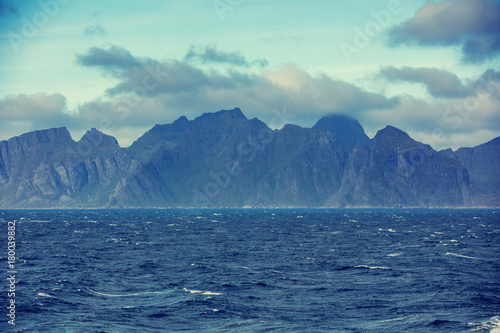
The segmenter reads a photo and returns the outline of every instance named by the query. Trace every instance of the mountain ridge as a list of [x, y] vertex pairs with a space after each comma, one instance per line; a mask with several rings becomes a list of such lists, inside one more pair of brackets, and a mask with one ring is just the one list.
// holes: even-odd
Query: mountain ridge
[[[167, 207], [446, 207], [500, 207], [500, 176], [494, 163], [500, 161], [498, 146], [500, 137], [476, 147], [437, 152], [428, 145], [414, 140], [405, 132], [392, 126], [379, 130], [373, 139], [368, 138], [359, 122], [347, 116], [328, 115], [320, 119], [312, 129], [289, 124], [278, 130], [273, 130], [256, 118], [248, 119], [239, 108], [200, 115], [192, 121], [183, 116], [170, 124], [156, 125], [140, 137], [129, 147], [120, 147], [116, 139], [92, 128], [76, 143], [65, 127], [31, 132], [0, 142], [0, 208], [111, 208], [134, 207], [140, 208]], [[487, 177], [481, 176], [488, 170]]]

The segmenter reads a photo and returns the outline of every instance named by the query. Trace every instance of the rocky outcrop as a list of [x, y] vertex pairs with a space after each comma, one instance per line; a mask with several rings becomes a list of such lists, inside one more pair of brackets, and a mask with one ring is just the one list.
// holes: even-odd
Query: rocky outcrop
[[468, 170], [470, 174], [470, 180], [473, 185], [482, 190], [488, 193], [492, 193], [500, 195], [500, 137], [499, 137], [484, 144], [471, 148], [460, 148], [455, 153], [456, 157]]
[[113, 137], [108, 136], [94, 129], [87, 132], [79, 142], [73, 141], [68, 131], [64, 128], [59, 128], [33, 132], [5, 141], [0, 142], [0, 168], [2, 172], [2, 181], [0, 185], [0, 205], [4, 207], [23, 207], [27, 208], [36, 207], [100, 207], [106, 205], [110, 191], [120, 177], [131, 168], [133, 159], [124, 152]]
[[472, 188], [469, 181], [469, 174], [466, 168], [458, 161], [438, 153], [429, 146], [413, 140], [404, 131], [388, 126], [376, 134], [371, 151], [367, 146], [362, 144], [358, 145], [352, 155], [345, 173], [341, 190], [328, 201], [327, 205], [337, 206], [404, 207], [432, 207], [473, 206], [478, 204], [480, 193]]

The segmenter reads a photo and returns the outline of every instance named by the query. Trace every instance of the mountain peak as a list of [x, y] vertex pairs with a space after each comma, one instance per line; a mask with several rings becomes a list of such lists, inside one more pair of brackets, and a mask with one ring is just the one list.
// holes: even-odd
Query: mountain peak
[[369, 146], [370, 145], [370, 141], [363, 128], [358, 121], [348, 115], [336, 114], [328, 114], [330, 115], [323, 116], [312, 128], [316, 130], [332, 133], [336, 139], [346, 152], [352, 151], [358, 143], [364, 143]]
[[429, 151], [433, 151], [432, 147], [426, 144], [417, 141], [412, 138], [405, 132], [395, 127], [388, 125], [383, 129], [379, 130], [376, 134], [373, 140], [373, 149], [381, 149], [392, 147], [391, 149], [406, 149], [421, 148]]
[[103, 133], [95, 128], [91, 128], [93, 129], [87, 131], [78, 143], [84, 142], [88, 142], [97, 147], [101, 147], [101, 149], [110, 149], [108, 148], [114, 149], [119, 148], [119, 144], [115, 138], [109, 135]]
[[205, 113], [195, 119], [194, 122], [197, 123], [201, 121], [211, 120], [215, 119], [219, 120], [220, 119], [242, 119], [246, 120], [247, 119], [240, 109], [236, 107], [236, 108], [229, 110], [221, 110], [217, 112], [211, 113]]
[[19, 137], [15, 137], [9, 140], [17, 140], [21, 143], [30, 146], [38, 144], [55, 144], [59, 145], [68, 143], [73, 141], [69, 132], [66, 127], [62, 127], [58, 128], [54, 128], [43, 130], [38, 130], [20, 135]]
[[376, 138], [378, 137], [379, 139], [384, 138], [382, 139], [388, 138], [407, 141], [408, 140], [412, 140], [410, 136], [405, 132], [395, 127], [388, 125], [385, 128], [378, 131], [375, 137]]
[[234, 109], [230, 110], [221, 110], [221, 112], [227, 113], [232, 117], [230, 118], [237, 119], [247, 119], [245, 115], [243, 113], [240, 108], [236, 107]]
[[186, 116], [182, 116], [180, 117], [176, 120], [173, 123], [173, 124], [182, 125], [189, 123], [189, 121]]

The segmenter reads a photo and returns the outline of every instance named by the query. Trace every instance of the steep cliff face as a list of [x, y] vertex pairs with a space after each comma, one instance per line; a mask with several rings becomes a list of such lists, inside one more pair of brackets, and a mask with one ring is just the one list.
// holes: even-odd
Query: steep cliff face
[[389, 126], [376, 134], [371, 151], [364, 145], [358, 146], [353, 153], [346, 169], [341, 190], [326, 203], [337, 206], [350, 206], [431, 207], [464, 206], [475, 205], [479, 194], [470, 186], [468, 170], [457, 161], [436, 152], [429, 146], [415, 141], [402, 131], [393, 127]]
[[346, 157], [343, 150], [330, 133], [325, 133], [288, 124], [279, 131], [275, 132], [273, 141], [269, 145], [265, 152], [264, 156], [271, 156], [271, 160], [266, 161], [267, 166], [259, 181], [255, 197], [250, 198], [247, 203], [251, 205], [260, 205], [265, 206], [269, 203], [278, 206], [316, 206], [334, 193], [339, 189]]
[[66, 128], [56, 128], [52, 129], [27, 133], [9, 140], [0, 142], [0, 184], [13, 183], [24, 180], [34, 168], [44, 161], [53, 157], [60, 157], [61, 153], [65, 151], [67, 147], [73, 146], [74, 142]]
[[75, 145], [68, 131], [64, 128], [53, 129], [31, 132], [9, 140], [0, 142], [0, 179], [1, 191], [0, 204], [4, 206], [14, 205], [19, 202], [35, 202], [41, 197], [47, 197], [48, 200], [52, 200], [63, 194], [60, 193], [61, 181], [58, 172], [60, 168], [52, 169], [52, 162], [56, 160], [61, 160], [68, 149], [72, 149]]
[[455, 153], [457, 158], [468, 170], [470, 174], [470, 180], [473, 185], [486, 192], [500, 195], [500, 137], [478, 146], [471, 148], [460, 148]]
[[7, 207], [62, 207], [103, 206], [108, 200], [108, 192], [117, 180], [132, 164], [132, 159], [124, 154], [120, 149], [116, 140], [94, 129], [87, 132], [79, 142], [73, 141], [68, 131], [64, 128], [53, 129], [33, 132], [5, 141], [0, 142], [0, 155], [2, 175], [2, 181], [0, 185], [0, 205]]
[[187, 206], [223, 206], [242, 205], [246, 196], [254, 188], [251, 171], [246, 173], [248, 179], [242, 180], [240, 173], [255, 166], [254, 160], [260, 152], [261, 137], [270, 131], [265, 124], [257, 120], [247, 120], [239, 109], [221, 111], [213, 114], [205, 114], [180, 126], [169, 126], [155, 127], [155, 133], [148, 132], [130, 147], [130, 154], [141, 154], [140, 146], [158, 147], [136, 172], [125, 179], [116, 191], [115, 201], [124, 206], [133, 205], [138, 200], [160, 205]]
[[424, 207], [500, 205], [499, 191], [500, 177], [498, 166], [499, 138], [474, 148], [437, 152], [427, 145], [415, 141], [402, 131], [389, 126], [378, 132], [373, 140], [368, 139], [358, 122], [351, 119], [335, 116], [320, 120], [313, 129], [290, 125], [274, 131], [257, 119], [248, 120], [238, 108], [203, 115], [191, 121], [183, 116], [171, 124], [155, 126], [128, 148], [120, 148], [116, 139], [92, 128], [77, 142], [73, 141], [68, 131], [63, 128], [32, 132], [0, 143], [0, 207], [244, 207], [286, 207], [290, 206], [313, 207], [323, 206], [332, 207]]
[[213, 114], [205, 114], [183, 125], [182, 129], [173, 126], [155, 127], [154, 136], [149, 132], [132, 145], [131, 151], [135, 152], [140, 145], [152, 146], [148, 140], [155, 140], [155, 145], [160, 149], [133, 174], [120, 183], [114, 195], [114, 202], [124, 206], [133, 205], [139, 201], [141, 205], [208, 206], [267, 206], [316, 205], [328, 197], [340, 187], [341, 173], [345, 158], [343, 150], [334, 141], [331, 134], [289, 125], [278, 131], [273, 131], [257, 119], [248, 120], [239, 109], [226, 110]]
[[167, 149], [174, 149], [178, 144], [181, 137], [189, 127], [189, 122], [186, 117], [182, 116], [171, 124], [156, 125], [132, 144], [128, 150], [142, 159], [146, 161], [151, 158], [160, 147]]

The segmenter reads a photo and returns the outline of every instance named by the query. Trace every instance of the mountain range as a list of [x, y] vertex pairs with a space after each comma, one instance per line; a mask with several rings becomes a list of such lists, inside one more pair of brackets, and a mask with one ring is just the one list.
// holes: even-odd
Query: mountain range
[[211, 207], [500, 207], [500, 137], [477, 147], [438, 151], [425, 144], [415, 141], [406, 133], [392, 126], [382, 129], [370, 140], [357, 120], [341, 115], [324, 116], [311, 129], [288, 124], [274, 131], [258, 119], [247, 119], [239, 108], [201, 115], [192, 121], [182, 116], [171, 124], [156, 125], [127, 148], [121, 148], [116, 139], [95, 129], [89, 131], [76, 143], [65, 127], [31, 132], [0, 142], [0, 208], [100, 208]]

